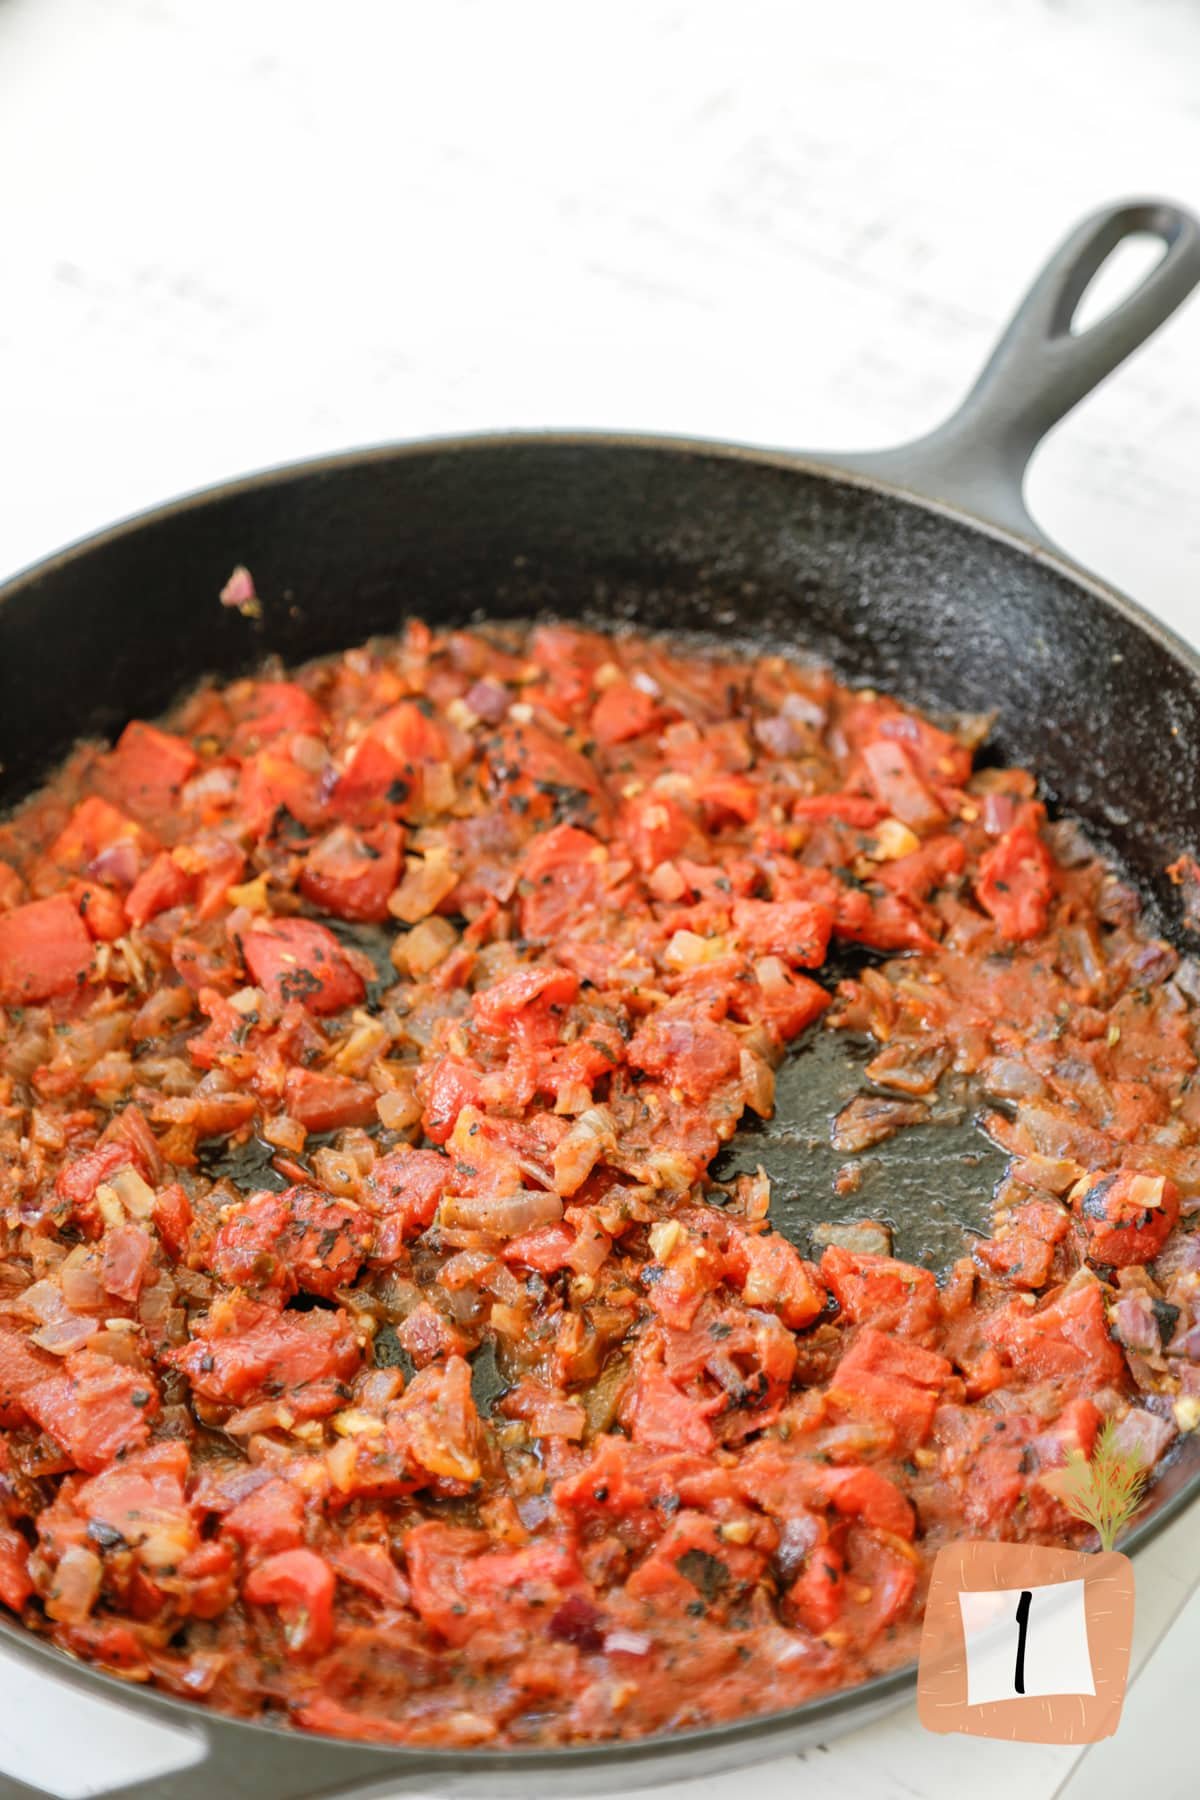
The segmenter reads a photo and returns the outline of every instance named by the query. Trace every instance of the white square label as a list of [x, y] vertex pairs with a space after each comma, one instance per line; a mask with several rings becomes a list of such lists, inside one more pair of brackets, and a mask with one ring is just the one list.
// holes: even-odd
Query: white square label
[[958, 1596], [965, 1639], [968, 1682], [967, 1704], [974, 1705], [1019, 1697], [1070, 1694], [1094, 1695], [1096, 1691], [1088, 1641], [1084, 1580], [1072, 1580], [1051, 1585], [996, 1590], [962, 1591]]

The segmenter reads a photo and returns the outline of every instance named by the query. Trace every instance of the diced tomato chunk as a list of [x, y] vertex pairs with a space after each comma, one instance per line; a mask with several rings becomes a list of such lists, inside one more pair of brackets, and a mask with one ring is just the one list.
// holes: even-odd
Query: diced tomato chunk
[[288, 1112], [309, 1131], [321, 1133], [351, 1126], [365, 1126], [375, 1122], [378, 1094], [369, 1084], [344, 1076], [308, 1069], [292, 1068], [285, 1079], [285, 1097]]
[[834, 1626], [842, 1611], [845, 1590], [844, 1579], [844, 1558], [835, 1543], [819, 1543], [809, 1552], [800, 1575], [794, 1579], [786, 1594], [789, 1606], [801, 1623], [815, 1635], [820, 1635]]
[[883, 1421], [893, 1429], [898, 1450], [907, 1453], [928, 1438], [938, 1401], [938, 1391], [952, 1375], [948, 1360], [901, 1337], [890, 1337], [868, 1326], [861, 1330], [831, 1376], [829, 1394], [839, 1407], [857, 1417], [865, 1416]]
[[192, 1210], [186, 1191], [179, 1183], [172, 1183], [156, 1194], [153, 1206], [153, 1218], [161, 1239], [173, 1257], [179, 1260], [186, 1255], [192, 1218]]
[[105, 1468], [116, 1457], [129, 1452], [147, 1441], [151, 1421], [159, 1410], [158, 1388], [152, 1375], [86, 1348], [70, 1352], [60, 1369], [49, 1373], [21, 1397], [25, 1409], [83, 1471], [95, 1472]]
[[279, 749], [265, 749], [248, 758], [242, 765], [238, 791], [238, 810], [249, 832], [256, 837], [268, 836], [289, 817], [303, 827], [316, 827], [323, 817], [323, 801], [318, 776], [308, 768], [301, 766]]
[[230, 746], [239, 753], [256, 749], [287, 732], [319, 737], [324, 735], [325, 717], [316, 699], [296, 683], [284, 681], [256, 681], [248, 697], [236, 707], [236, 726]]
[[772, 955], [805, 967], [817, 967], [824, 961], [834, 923], [832, 911], [822, 904], [799, 900], [773, 902], [745, 899], [736, 902], [733, 908], [733, 926], [748, 951], [757, 956]]
[[608, 854], [603, 844], [589, 833], [569, 825], [560, 825], [535, 837], [524, 859], [521, 910], [522, 930], [528, 938], [549, 937], [584, 916], [597, 904], [602, 888], [602, 877]]
[[348, 963], [334, 934], [321, 924], [298, 918], [278, 918], [256, 922], [246, 933], [242, 941], [245, 962], [256, 984], [270, 992], [281, 1005], [296, 999], [316, 1014], [332, 1014], [359, 1003], [365, 994], [363, 980]]
[[1124, 1357], [1109, 1333], [1100, 1283], [1093, 1280], [1066, 1291], [1032, 1310], [1017, 1300], [990, 1315], [984, 1327], [988, 1339], [1007, 1355], [1016, 1371], [1025, 1378], [1063, 1379], [1086, 1384], [1093, 1391], [1107, 1385], [1121, 1385], [1124, 1372]]
[[414, 775], [412, 769], [405, 777], [403, 764], [376, 737], [368, 736], [361, 739], [347, 759], [344, 769], [335, 782], [328, 804], [328, 811], [333, 816], [358, 826], [385, 818], [393, 812], [401, 811], [414, 792]]
[[605, 688], [591, 711], [591, 732], [598, 742], [607, 748], [641, 735], [653, 729], [662, 719], [662, 710], [658, 701], [633, 683], [622, 679], [613, 682]]
[[194, 1325], [191, 1342], [169, 1354], [169, 1360], [186, 1374], [196, 1394], [217, 1403], [240, 1407], [252, 1399], [283, 1394], [297, 1417], [321, 1416], [345, 1403], [340, 1387], [357, 1369], [361, 1355], [355, 1331], [344, 1312], [280, 1312], [274, 1307], [237, 1297], [216, 1301], [207, 1316]]
[[304, 1505], [301, 1494], [293, 1484], [283, 1478], [275, 1478], [256, 1488], [229, 1511], [221, 1521], [222, 1532], [235, 1539], [250, 1559], [258, 1560], [298, 1546], [303, 1542]]
[[582, 1577], [570, 1548], [562, 1543], [537, 1543], [512, 1551], [489, 1550], [487, 1535], [463, 1528], [427, 1522], [407, 1531], [404, 1544], [413, 1604], [424, 1623], [455, 1647], [466, 1643], [472, 1633], [477, 1610], [482, 1604], [501, 1629], [514, 1629], [534, 1619], [549, 1621], [566, 1595], [583, 1589]]
[[1011, 941], [1027, 941], [1045, 931], [1055, 890], [1054, 862], [1040, 836], [1026, 824], [1018, 824], [1008, 831], [981, 859], [974, 889], [981, 905], [994, 919], [1002, 936]]
[[334, 1639], [333, 1601], [336, 1584], [334, 1574], [327, 1561], [312, 1550], [300, 1547], [277, 1552], [252, 1568], [244, 1581], [243, 1592], [249, 1604], [277, 1607], [289, 1650], [296, 1655], [319, 1656], [329, 1649]]
[[159, 913], [182, 904], [190, 889], [189, 879], [172, 855], [161, 852], [138, 878], [125, 900], [125, 911], [132, 925], [142, 926]]
[[638, 867], [646, 874], [684, 849], [694, 829], [688, 815], [675, 798], [648, 788], [625, 801], [620, 812], [618, 827], [619, 833]]
[[358, 833], [345, 825], [338, 826], [310, 850], [300, 875], [300, 889], [317, 908], [350, 921], [381, 921], [387, 918], [387, 900], [398, 881], [403, 841], [402, 828], [389, 820]]
[[180, 789], [198, 767], [199, 759], [194, 749], [181, 738], [140, 720], [134, 720], [126, 727], [107, 761], [107, 777], [128, 807], [137, 815], [150, 818], [170, 808]]
[[448, 759], [449, 747], [445, 732], [433, 717], [415, 701], [403, 700], [373, 721], [366, 735], [382, 746], [405, 773], [411, 774], [414, 767], [427, 762], [443, 762]]
[[740, 1043], [734, 1032], [691, 1011], [672, 1013], [661, 1007], [639, 1027], [629, 1045], [626, 1057], [630, 1065], [680, 1088], [690, 1100], [706, 1100], [716, 1088], [736, 1074], [740, 1065]]
[[93, 948], [91, 939], [74, 903], [63, 893], [46, 899], [33, 901], [0, 915], [0, 1003], [12, 1006], [31, 1004], [78, 990], [86, 980], [92, 964]]
[[220, 1280], [228, 1287], [277, 1289], [288, 1295], [303, 1291], [330, 1298], [338, 1287], [351, 1283], [371, 1246], [372, 1232], [370, 1217], [350, 1203], [308, 1186], [293, 1186], [281, 1193], [255, 1194], [219, 1228], [213, 1243], [212, 1268]]
[[69, 884], [66, 891], [84, 923], [90, 938], [100, 942], [112, 942], [123, 936], [127, 928], [126, 911], [119, 894], [98, 882], [76, 881]]
[[859, 830], [870, 830], [886, 816], [887, 808], [877, 800], [864, 795], [845, 793], [833, 793], [797, 797], [790, 802], [793, 817], [799, 820], [823, 821], [832, 820]]
[[821, 1275], [833, 1292], [850, 1323], [869, 1324], [884, 1332], [902, 1332], [917, 1339], [931, 1332], [938, 1319], [937, 1285], [934, 1276], [927, 1270], [890, 1258], [863, 1252], [853, 1252], [836, 1245], [825, 1249], [820, 1266]]
[[1086, 1232], [1088, 1257], [1091, 1262], [1121, 1267], [1149, 1262], [1156, 1257], [1180, 1216], [1180, 1196], [1177, 1184], [1168, 1178], [1124, 1170], [1111, 1173], [1099, 1172], [1084, 1178], [1072, 1192], [1071, 1202]]
[[18, 1614], [36, 1589], [29, 1571], [29, 1546], [16, 1530], [0, 1521], [0, 1602]]
[[510, 1025], [529, 1007], [561, 1008], [570, 1004], [579, 992], [579, 976], [570, 969], [543, 966], [518, 971], [476, 993], [473, 1000], [473, 1012], [478, 1022], [488, 1030], [499, 1031]]
[[404, 1148], [392, 1152], [375, 1163], [369, 1178], [364, 1199], [371, 1210], [398, 1221], [405, 1236], [415, 1235], [431, 1225], [439, 1203], [453, 1176], [453, 1164], [448, 1157], [431, 1150]]

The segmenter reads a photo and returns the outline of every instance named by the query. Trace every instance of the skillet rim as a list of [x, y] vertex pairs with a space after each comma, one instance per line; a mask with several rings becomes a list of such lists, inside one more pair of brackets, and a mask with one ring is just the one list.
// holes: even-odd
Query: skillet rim
[[[17, 571], [0, 583], [0, 630], [4, 604], [97, 550], [188, 513], [300, 479], [352, 472], [403, 459], [481, 454], [528, 447], [649, 452], [656, 455], [733, 462], [803, 475], [857, 489], [967, 527], [1063, 578], [1150, 638], [1184, 669], [1200, 692], [1200, 651], [1147, 608], [1055, 547], [890, 478], [839, 463], [838, 453], [800, 453], [729, 440], [656, 433], [577, 429], [519, 429], [388, 440], [271, 465], [190, 490], [87, 533]], [[786, 1753], [789, 1737], [818, 1741], [814, 1729], [860, 1712], [877, 1718], [913, 1693], [918, 1667], [913, 1663], [782, 1710], [691, 1730], [538, 1749], [482, 1750], [380, 1744], [227, 1715], [148, 1686], [134, 1685], [77, 1659], [6, 1617], [0, 1617], [0, 1645], [52, 1677], [137, 1713], [145, 1709], [206, 1744], [211, 1762], [219, 1737], [249, 1733], [244, 1749], [312, 1746], [369, 1759], [374, 1766], [347, 1773], [347, 1792], [364, 1792], [408, 1767], [414, 1775], [550, 1775], [620, 1763], [635, 1771], [752, 1743], [775, 1743]], [[1200, 1498], [1200, 1467], [1125, 1535], [1120, 1548], [1128, 1555], [1142, 1548]]]

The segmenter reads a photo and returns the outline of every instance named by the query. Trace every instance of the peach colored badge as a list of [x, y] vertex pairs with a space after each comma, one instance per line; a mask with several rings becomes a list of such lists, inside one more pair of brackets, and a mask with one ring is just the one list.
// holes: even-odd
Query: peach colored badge
[[1091, 1554], [1040, 1546], [973, 1541], [943, 1547], [936, 1560], [926, 1607], [919, 1663], [918, 1710], [926, 1729], [1032, 1742], [1083, 1744], [1111, 1735], [1117, 1728], [1124, 1698], [1134, 1617], [1134, 1575], [1129, 1558], [1112, 1550]]

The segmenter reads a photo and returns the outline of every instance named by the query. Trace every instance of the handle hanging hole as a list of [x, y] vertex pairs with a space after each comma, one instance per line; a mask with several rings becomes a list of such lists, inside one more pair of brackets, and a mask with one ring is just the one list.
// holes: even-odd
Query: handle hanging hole
[[1167, 246], [1161, 237], [1151, 232], [1137, 232], [1125, 237], [1110, 253], [1088, 283], [1071, 316], [1069, 334], [1074, 337], [1082, 336], [1112, 313], [1146, 281], [1167, 256]]

